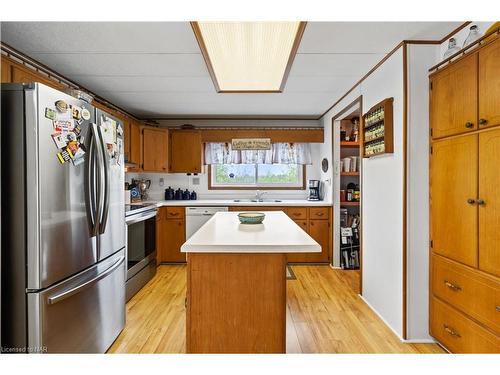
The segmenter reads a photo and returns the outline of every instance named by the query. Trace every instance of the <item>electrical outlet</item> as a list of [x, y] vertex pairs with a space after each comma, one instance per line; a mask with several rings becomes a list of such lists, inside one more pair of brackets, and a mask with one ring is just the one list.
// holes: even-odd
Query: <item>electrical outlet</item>
[[192, 180], [192, 185], [200, 185], [200, 178], [198, 177], [193, 177]]
[[159, 186], [162, 187], [164, 186], [164, 178], [160, 178], [159, 181]]

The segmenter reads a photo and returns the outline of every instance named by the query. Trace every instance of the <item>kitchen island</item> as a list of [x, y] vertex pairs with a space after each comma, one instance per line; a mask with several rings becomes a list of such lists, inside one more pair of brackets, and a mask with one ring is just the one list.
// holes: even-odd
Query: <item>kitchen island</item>
[[265, 212], [266, 216], [262, 224], [240, 224], [237, 216], [238, 212], [219, 212], [181, 246], [181, 251], [187, 253], [187, 294], [186, 347], [187, 353], [285, 353], [286, 347], [286, 253], [309, 252], [320, 252], [322, 247], [281, 211]]

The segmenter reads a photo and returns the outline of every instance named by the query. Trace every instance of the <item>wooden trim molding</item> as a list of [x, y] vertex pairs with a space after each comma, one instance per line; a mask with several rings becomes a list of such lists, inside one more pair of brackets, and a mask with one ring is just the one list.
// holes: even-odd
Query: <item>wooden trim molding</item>
[[302, 165], [302, 186], [296, 187], [270, 187], [248, 186], [212, 186], [212, 169], [211, 165], [208, 165], [208, 189], [211, 190], [254, 190], [252, 191], [259, 190], [306, 190], [306, 165]]
[[402, 224], [402, 289], [402, 338], [406, 340], [407, 338], [407, 289], [408, 285], [407, 278], [408, 277], [407, 272], [407, 242], [408, 238], [407, 231], [407, 218], [408, 190], [407, 186], [408, 170], [407, 144], [408, 138], [408, 57], [408, 48], [406, 43], [403, 46], [403, 181]]
[[197, 21], [191, 21], [190, 24], [200, 49], [208, 70], [210, 76], [212, 80], [217, 93], [282, 93], [285, 87], [294, 59], [299, 47], [307, 22], [301, 21], [297, 30], [295, 37], [281, 83], [279, 90], [223, 90], [221, 89], [216, 76], [203, 36]]
[[294, 143], [324, 143], [324, 129], [322, 128], [205, 128], [201, 129], [202, 139], [202, 143], [213, 142], [230, 142], [234, 138], [270, 138], [273, 143], [287, 142]]

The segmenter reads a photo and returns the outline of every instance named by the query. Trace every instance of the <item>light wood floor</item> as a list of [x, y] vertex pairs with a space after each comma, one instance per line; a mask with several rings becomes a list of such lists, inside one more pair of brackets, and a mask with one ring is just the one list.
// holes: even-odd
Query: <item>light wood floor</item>
[[[287, 353], [444, 353], [439, 346], [432, 344], [403, 344], [393, 333], [357, 295], [358, 273], [352, 271], [334, 270], [327, 266], [293, 266], [293, 270], [298, 280], [287, 280]], [[127, 319], [125, 328], [108, 352], [113, 353], [185, 353], [185, 315], [186, 269], [184, 265], [159, 266], [156, 277], [127, 303]]]

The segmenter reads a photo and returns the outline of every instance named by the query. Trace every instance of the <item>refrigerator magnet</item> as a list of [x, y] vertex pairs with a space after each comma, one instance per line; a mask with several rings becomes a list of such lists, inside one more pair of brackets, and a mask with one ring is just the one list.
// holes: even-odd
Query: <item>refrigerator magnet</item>
[[75, 142], [77, 141], [77, 137], [75, 133], [73, 132], [69, 132], [67, 133], [66, 134], [66, 138], [67, 142]]
[[124, 135], [123, 134], [123, 130], [121, 124], [118, 124], [116, 130], [117, 128], [117, 134], [120, 136]]
[[62, 113], [64, 113], [68, 111], [68, 104], [63, 100], [59, 100], [55, 102], [55, 105], [58, 111]]
[[76, 156], [78, 151], [79, 151], [79, 143], [76, 141], [72, 141], [67, 144], [67, 149], [74, 155], [72, 156]]
[[51, 136], [57, 148], [60, 149], [66, 147], [67, 143], [66, 138], [61, 132], [55, 132], [57, 133], [53, 133]]
[[52, 109], [47, 107], [46, 109], [45, 107], [45, 117], [51, 120], [56, 120], [57, 116], [57, 112]]
[[84, 120], [89, 120], [90, 118], [90, 111], [88, 110], [89, 109], [83, 108], [81, 112], [81, 115]]
[[74, 133], [77, 137], [80, 136], [81, 132], [81, 128], [80, 124], [79, 124], [75, 125], [75, 126], [73, 130]]
[[71, 110], [72, 118], [76, 120], [80, 120], [82, 116], [81, 111], [82, 113], [82, 108], [77, 106], [71, 106]]
[[71, 120], [57, 120], [52, 122], [56, 131], [65, 132], [69, 132], [73, 130], [74, 128], [74, 122]]
[[81, 164], [85, 160], [84, 158], [85, 152], [80, 148], [79, 147], [73, 155], [73, 157], [72, 161], [74, 166], [77, 166]]
[[63, 150], [57, 154], [57, 157], [60, 163], [63, 164], [71, 160], [73, 155], [71, 153], [69, 150], [65, 149], [66, 150]]

